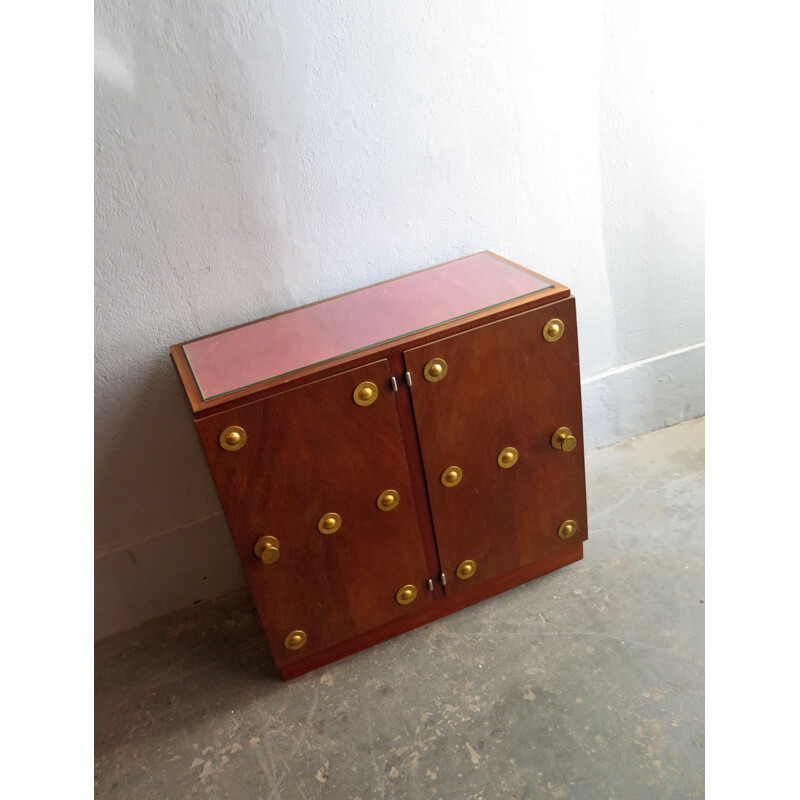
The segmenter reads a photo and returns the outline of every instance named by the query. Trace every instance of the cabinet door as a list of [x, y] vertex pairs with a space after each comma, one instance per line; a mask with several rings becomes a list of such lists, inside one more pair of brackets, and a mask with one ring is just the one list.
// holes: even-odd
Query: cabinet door
[[[411, 392], [441, 565], [447, 578], [447, 592], [459, 592], [545, 557], [586, 538], [587, 531], [581, 402], [574, 298], [520, 314], [407, 351], [403, 356], [412, 378]], [[555, 341], [547, 341], [543, 331], [551, 319], [561, 319], [563, 334]], [[569, 428], [573, 437], [559, 450], [551, 440], [559, 428]], [[501, 456], [510, 447], [519, 453], [511, 467], [514, 455]], [[475, 562], [472, 571], [469, 564], [457, 574], [462, 562]], [[426, 366], [436, 358], [432, 369], [426, 379]]]
[[[196, 422], [227, 519], [278, 668], [427, 605], [433, 600], [425, 585], [428, 578], [394, 396], [390, 388], [388, 363], [384, 359]], [[262, 535], [277, 538], [278, 559], [264, 564], [253, 551]], [[246, 443], [238, 450], [223, 449], [219, 437], [230, 425], [243, 429]], [[353, 392], [364, 382], [371, 382], [378, 398], [366, 406], [356, 403]], [[301, 630], [307, 639], [299, 649], [287, 649], [286, 636]], [[413, 586], [418, 596], [409, 602], [413, 590], [397, 596], [405, 586]], [[400, 500], [393, 508], [385, 498], [387, 491]], [[300, 644], [302, 634], [288, 644]]]

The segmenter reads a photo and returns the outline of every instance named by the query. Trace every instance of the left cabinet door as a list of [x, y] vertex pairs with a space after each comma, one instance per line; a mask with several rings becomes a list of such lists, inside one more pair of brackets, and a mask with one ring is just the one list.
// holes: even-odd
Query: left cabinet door
[[[432, 593], [426, 589], [427, 569], [387, 360], [382, 360], [196, 421], [222, 505], [277, 666], [282, 667], [432, 603]], [[258, 543], [268, 550], [263, 561], [256, 553]]]

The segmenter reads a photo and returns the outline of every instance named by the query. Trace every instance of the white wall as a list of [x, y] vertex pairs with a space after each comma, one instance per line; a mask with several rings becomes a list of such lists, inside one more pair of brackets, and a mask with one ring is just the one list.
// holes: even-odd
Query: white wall
[[96, 223], [97, 387], [96, 400], [96, 624], [99, 637], [240, 586], [244, 582], [167, 348], [174, 343], [473, 252], [488, 248], [569, 285], [577, 296], [588, 447], [597, 447], [703, 413], [703, 199], [700, 167], [699, 49], [692, 33], [691, 5], [617, 1], [564, 4], [538, 2], [385, 0], [254, 2], [242, 0], [98, 0], [96, 7]]

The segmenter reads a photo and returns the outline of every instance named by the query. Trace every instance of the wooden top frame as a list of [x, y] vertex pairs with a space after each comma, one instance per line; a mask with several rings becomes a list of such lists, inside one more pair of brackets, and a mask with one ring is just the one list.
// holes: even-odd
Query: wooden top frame
[[[556, 301], [570, 296], [570, 290], [565, 286], [490, 251], [476, 254], [444, 263], [449, 264], [488, 255], [527, 273], [553, 286], [429, 327], [286, 373], [210, 399], [204, 399], [184, 350], [185, 345], [204, 340], [223, 332], [217, 332], [172, 346], [170, 352], [195, 417], [200, 418], [279, 393], [347, 369], [371, 362], [380, 357], [388, 357], [409, 348], [489, 322]], [[332, 301], [362, 291], [358, 289], [227, 329], [231, 331]], [[372, 285], [377, 286], [406, 280], [411, 276], [441, 267], [442, 263], [421, 270]]]

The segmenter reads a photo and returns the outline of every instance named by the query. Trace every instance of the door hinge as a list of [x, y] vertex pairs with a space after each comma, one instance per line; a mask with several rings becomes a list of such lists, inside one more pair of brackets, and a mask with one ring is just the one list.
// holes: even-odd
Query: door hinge
[[395, 377], [391, 377], [390, 380], [392, 391], [397, 392], [398, 390], [398, 385], [396, 380]]
[[408, 387], [412, 387], [412, 380], [411, 375], [409, 371], [405, 371], [405, 380]]
[[446, 586], [446, 577], [445, 573], [442, 572], [440, 575], [440, 581], [442, 585], [442, 586]]
[[432, 579], [428, 579], [427, 582], [427, 586], [430, 591], [433, 591], [434, 588], [433, 581]]

